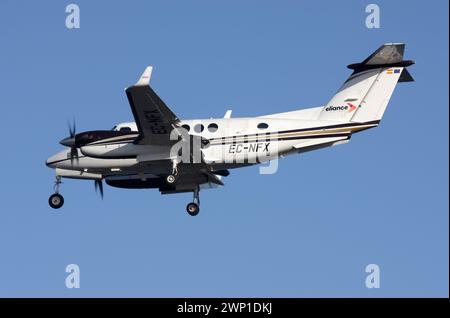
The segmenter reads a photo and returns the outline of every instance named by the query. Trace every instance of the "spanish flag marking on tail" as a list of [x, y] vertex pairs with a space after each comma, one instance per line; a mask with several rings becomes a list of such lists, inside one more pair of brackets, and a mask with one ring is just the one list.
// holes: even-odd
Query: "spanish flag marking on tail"
[[400, 69], [388, 69], [387, 72], [387, 74], [396, 74], [400, 73]]

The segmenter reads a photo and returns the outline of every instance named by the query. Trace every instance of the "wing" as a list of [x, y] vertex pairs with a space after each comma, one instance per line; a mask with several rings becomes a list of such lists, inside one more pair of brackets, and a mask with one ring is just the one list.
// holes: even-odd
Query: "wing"
[[179, 119], [159, 97], [149, 85], [152, 71], [152, 67], [148, 66], [136, 84], [126, 89], [126, 94], [132, 110], [133, 115], [139, 131], [140, 135], [137, 141], [138, 144], [149, 145], [168, 145], [174, 142], [170, 140], [170, 132], [175, 128], [179, 121]]

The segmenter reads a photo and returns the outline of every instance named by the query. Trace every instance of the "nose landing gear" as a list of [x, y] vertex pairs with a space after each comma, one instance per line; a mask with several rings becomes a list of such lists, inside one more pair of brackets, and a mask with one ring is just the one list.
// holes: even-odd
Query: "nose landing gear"
[[194, 216], [195, 216], [199, 213], [200, 207], [199, 208], [200, 203], [199, 194], [199, 187], [198, 187], [194, 190], [193, 195], [193, 202], [192, 202], [187, 205], [186, 209], [189, 215]]
[[54, 187], [55, 193], [50, 196], [48, 201], [51, 208], [52, 207], [54, 209], [58, 209], [62, 207], [64, 203], [64, 199], [62, 195], [59, 194], [59, 188], [61, 183], [61, 176], [56, 176], [55, 184]]
[[63, 196], [57, 193], [55, 193], [50, 196], [48, 201], [51, 208], [52, 207], [54, 209], [58, 209], [62, 207], [64, 203], [64, 199]]

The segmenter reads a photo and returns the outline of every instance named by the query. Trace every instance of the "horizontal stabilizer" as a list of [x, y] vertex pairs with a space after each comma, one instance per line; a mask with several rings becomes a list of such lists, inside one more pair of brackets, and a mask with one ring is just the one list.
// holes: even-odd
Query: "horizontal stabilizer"
[[373, 53], [366, 59], [361, 63], [368, 65], [391, 64], [401, 62], [403, 59], [405, 47], [405, 44], [401, 43], [384, 44]]
[[413, 82], [414, 80], [414, 79], [406, 68], [405, 67], [402, 71], [402, 72], [398, 81], [399, 82]]
[[403, 60], [404, 53], [405, 49], [405, 44], [401, 43], [388, 43], [383, 45], [362, 62], [348, 65], [347, 67], [354, 70], [353, 75], [367, 70], [380, 68], [383, 67], [407, 67], [411, 65], [415, 64], [415, 62], [411, 60]]

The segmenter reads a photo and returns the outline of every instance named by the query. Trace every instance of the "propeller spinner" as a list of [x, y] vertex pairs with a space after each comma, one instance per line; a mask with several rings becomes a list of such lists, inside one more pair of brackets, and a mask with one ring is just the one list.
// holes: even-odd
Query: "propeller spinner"
[[69, 121], [68, 123], [69, 133], [69, 137], [65, 138], [60, 141], [60, 144], [67, 147], [70, 147], [70, 159], [72, 164], [73, 164], [73, 160], [76, 159], [78, 163], [78, 150], [76, 144], [76, 124], [74, 119], [71, 125]]

